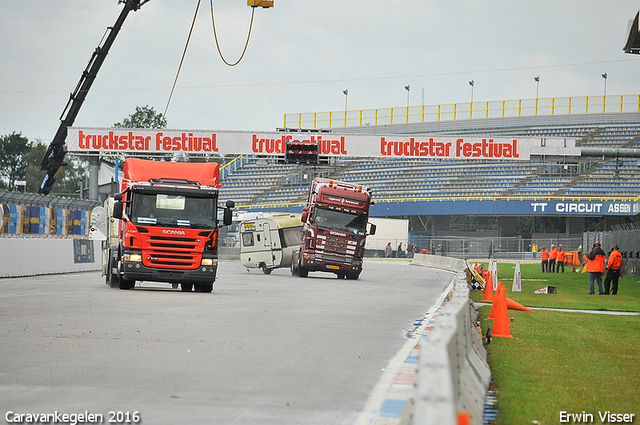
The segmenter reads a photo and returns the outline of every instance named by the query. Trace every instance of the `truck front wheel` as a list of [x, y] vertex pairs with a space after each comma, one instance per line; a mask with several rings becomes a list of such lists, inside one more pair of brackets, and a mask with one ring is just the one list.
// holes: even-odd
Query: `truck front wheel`
[[135, 280], [130, 280], [120, 277], [119, 284], [119, 288], [123, 290], [128, 290], [134, 288], [135, 284]]
[[191, 292], [193, 288], [193, 284], [189, 283], [182, 283], [181, 286], [181, 291], [184, 292]]
[[213, 284], [201, 284], [200, 288], [200, 292], [205, 293], [211, 293], [213, 290]]
[[308, 277], [309, 271], [309, 270], [299, 265], [298, 272], [299, 277], [303, 277], [304, 278]]

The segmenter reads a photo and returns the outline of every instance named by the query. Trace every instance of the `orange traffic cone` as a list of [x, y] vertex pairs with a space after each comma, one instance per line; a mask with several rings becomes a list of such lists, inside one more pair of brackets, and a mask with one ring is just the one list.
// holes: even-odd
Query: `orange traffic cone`
[[508, 298], [506, 298], [507, 308], [511, 310], [515, 310], [532, 312], [534, 311], [530, 309]]
[[492, 337], [505, 337], [512, 338], [510, 331], [510, 327], [508, 313], [506, 298], [506, 292], [501, 290], [496, 306], [494, 325], [492, 329]]
[[461, 411], [457, 412], [457, 425], [471, 425], [471, 414], [467, 411]]
[[483, 302], [493, 302], [494, 297], [493, 290], [493, 286], [491, 273], [488, 273], [485, 279], [484, 290], [484, 297]]
[[484, 320], [491, 320], [495, 319], [495, 314], [497, 303], [500, 298], [500, 295], [504, 288], [500, 285], [499, 284], [493, 300], [489, 316]]

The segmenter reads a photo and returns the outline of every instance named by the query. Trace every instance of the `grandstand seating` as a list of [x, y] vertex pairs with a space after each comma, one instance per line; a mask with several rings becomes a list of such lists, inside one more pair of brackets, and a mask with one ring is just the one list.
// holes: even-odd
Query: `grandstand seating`
[[[575, 157], [572, 162], [559, 158], [532, 157], [529, 161], [482, 161], [418, 159], [346, 159], [324, 171], [337, 180], [361, 183], [372, 188], [376, 199], [454, 198], [464, 197], [527, 197], [531, 198], [592, 196], [634, 198], [640, 195], [640, 160], [636, 158], [584, 158], [578, 163]], [[445, 124], [441, 129], [428, 131], [444, 135], [490, 135], [494, 137], [555, 137], [576, 139], [576, 146], [600, 148], [640, 148], [640, 122], [599, 122], [560, 124], [530, 124], [482, 126], [482, 120], [471, 120], [468, 128], [447, 129]], [[260, 165], [256, 158], [223, 179], [222, 199], [233, 199], [240, 207], [298, 203], [305, 202], [309, 182], [318, 170], [308, 169], [305, 179], [299, 166], [273, 163]], [[421, 133], [418, 129], [403, 129], [402, 133]]]

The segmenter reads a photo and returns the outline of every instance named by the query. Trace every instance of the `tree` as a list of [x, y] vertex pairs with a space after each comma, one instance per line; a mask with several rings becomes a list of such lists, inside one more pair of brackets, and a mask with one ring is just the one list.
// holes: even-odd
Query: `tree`
[[13, 132], [11, 135], [0, 136], [0, 177], [3, 177], [0, 181], [0, 187], [6, 188], [12, 191], [16, 180], [24, 180], [27, 170], [27, 163], [24, 159], [32, 147], [31, 142], [20, 133]]
[[120, 123], [113, 124], [115, 128], [141, 128], [164, 129], [167, 125], [167, 121], [163, 114], [156, 112], [154, 108], [147, 105], [143, 107], [137, 106], [136, 111], [127, 118], [126, 118]]

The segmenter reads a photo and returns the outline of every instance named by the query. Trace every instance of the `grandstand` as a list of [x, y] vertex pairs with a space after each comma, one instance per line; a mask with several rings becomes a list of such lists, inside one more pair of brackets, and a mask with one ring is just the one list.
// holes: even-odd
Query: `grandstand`
[[[609, 230], [637, 220], [640, 209], [640, 158], [632, 155], [623, 158], [579, 156], [582, 148], [640, 150], [640, 111], [575, 114], [540, 115], [392, 124], [373, 126], [369, 125], [324, 129], [339, 134], [385, 134], [420, 135], [539, 138], [541, 149], [531, 151], [531, 158], [525, 161], [397, 158], [337, 158], [327, 166], [318, 167], [284, 164], [276, 157], [254, 157], [222, 181], [221, 199], [234, 199], [240, 209], [255, 211], [278, 211], [299, 212], [306, 200], [309, 180], [318, 175], [363, 184], [372, 188], [376, 203], [371, 210], [372, 216], [418, 216], [423, 227], [410, 236], [419, 245], [432, 247], [441, 242], [450, 255], [483, 255], [489, 240], [503, 252], [524, 252], [535, 240], [539, 245], [565, 242], [565, 249], [577, 249], [582, 243], [586, 219], [593, 216], [602, 220], [603, 230]], [[565, 217], [565, 232], [550, 234], [537, 228], [528, 234], [518, 233], [516, 219], [521, 216], [538, 217]], [[496, 217], [497, 228], [487, 231], [455, 231], [450, 227], [451, 217], [457, 215]], [[544, 150], [546, 138], [575, 140], [575, 148], [554, 151]], [[421, 221], [424, 216], [433, 217], [429, 228]]]
[[[528, 198], [532, 199], [557, 198], [594, 198], [633, 199], [640, 196], [640, 162], [638, 158], [586, 158], [558, 155], [533, 155], [528, 161], [491, 161], [385, 158], [367, 159], [342, 159], [326, 167], [302, 167], [298, 165], [280, 164], [278, 158], [254, 158], [223, 180], [222, 198], [234, 199], [243, 208], [278, 208], [304, 202], [310, 178], [317, 174], [345, 181], [356, 182], [371, 186], [377, 200], [393, 199], [409, 201], [428, 198]], [[394, 126], [345, 128], [339, 130], [344, 133], [360, 133], [470, 135], [499, 137], [558, 138], [575, 139], [578, 147], [625, 148], [640, 149], [640, 114], [593, 114], [584, 122], [574, 122], [576, 115], [566, 116], [567, 123], [561, 123], [556, 114], [550, 121], [538, 115], [535, 124], [528, 118], [483, 119], [422, 124], [411, 124]]]

